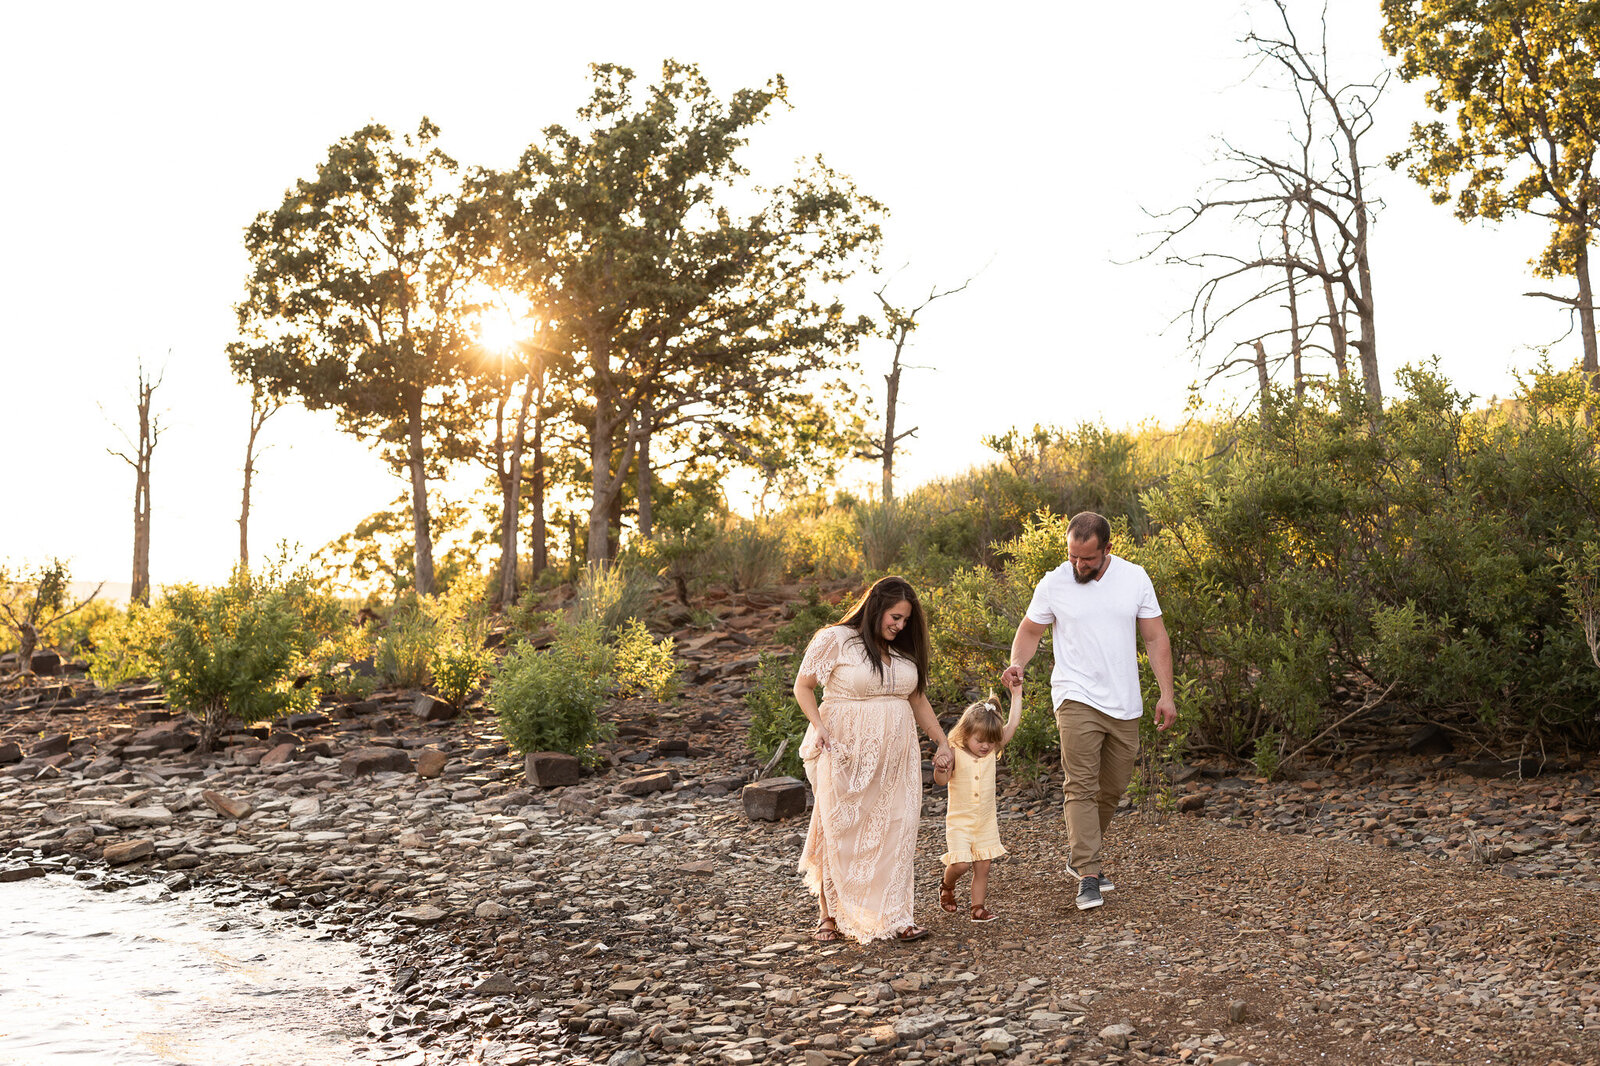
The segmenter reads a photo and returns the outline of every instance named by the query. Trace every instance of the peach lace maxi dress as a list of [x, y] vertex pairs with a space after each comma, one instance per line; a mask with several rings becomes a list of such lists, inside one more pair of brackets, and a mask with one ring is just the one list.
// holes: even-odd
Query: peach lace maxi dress
[[816, 799], [799, 867], [809, 891], [822, 896], [841, 933], [862, 943], [892, 936], [913, 924], [914, 858], [922, 801], [921, 753], [909, 697], [917, 686], [915, 662], [896, 654], [884, 665], [881, 679], [868, 661], [865, 647], [853, 629], [836, 625], [817, 632], [806, 652], [799, 673], [816, 677], [825, 689], [818, 713], [830, 732], [830, 748], [823, 750], [812, 727], [808, 727], [799, 750]]

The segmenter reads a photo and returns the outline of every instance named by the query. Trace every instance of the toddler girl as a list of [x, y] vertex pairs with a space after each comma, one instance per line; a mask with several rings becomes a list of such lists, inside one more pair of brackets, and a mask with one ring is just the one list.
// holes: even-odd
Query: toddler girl
[[998, 917], [984, 906], [991, 860], [1007, 853], [999, 840], [995, 795], [996, 756], [1017, 730], [1022, 708], [1022, 691], [1020, 683], [1010, 688], [1010, 716], [1002, 720], [999, 702], [995, 697], [969, 705], [947, 737], [954, 759], [951, 769], [934, 768], [935, 784], [948, 784], [946, 827], [947, 851], [941, 858], [946, 867], [939, 900], [944, 911], [957, 912], [954, 890], [961, 877], [971, 868], [971, 921], [988, 922]]

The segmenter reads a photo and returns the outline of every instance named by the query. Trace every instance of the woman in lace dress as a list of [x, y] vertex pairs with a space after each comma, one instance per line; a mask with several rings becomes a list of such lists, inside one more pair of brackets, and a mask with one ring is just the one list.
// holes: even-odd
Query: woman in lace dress
[[[916, 730], [918, 726], [938, 745], [935, 764], [948, 767], [951, 753], [925, 692], [929, 655], [927, 624], [915, 591], [902, 577], [885, 577], [872, 586], [840, 624], [819, 630], [806, 651], [793, 692], [810, 723], [799, 750], [816, 799], [799, 869], [807, 886], [818, 898], [820, 919], [815, 938], [829, 942], [844, 935], [863, 943], [879, 938], [920, 939], [928, 932], [913, 923], [914, 857], [922, 800], [921, 750]], [[819, 684], [825, 690], [819, 706], [814, 691]]]

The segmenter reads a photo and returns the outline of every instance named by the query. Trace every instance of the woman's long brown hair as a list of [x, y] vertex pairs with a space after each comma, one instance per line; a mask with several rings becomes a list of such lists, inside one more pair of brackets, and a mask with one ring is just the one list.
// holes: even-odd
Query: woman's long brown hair
[[925, 692], [930, 658], [930, 644], [926, 619], [916, 592], [909, 582], [898, 576], [888, 576], [879, 580], [864, 593], [839, 624], [854, 629], [869, 652], [867, 658], [882, 681], [886, 649], [880, 634], [880, 621], [886, 611], [902, 600], [910, 604], [910, 614], [904, 626], [888, 647], [914, 662], [917, 668], [916, 694]]

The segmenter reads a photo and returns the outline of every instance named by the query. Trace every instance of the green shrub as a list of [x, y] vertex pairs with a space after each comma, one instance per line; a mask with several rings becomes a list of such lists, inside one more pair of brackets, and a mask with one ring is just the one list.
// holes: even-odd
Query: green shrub
[[557, 751], [573, 755], [592, 765], [599, 760], [594, 746], [615, 734], [611, 726], [599, 719], [599, 711], [606, 701], [611, 679], [603, 668], [605, 656], [598, 653], [591, 635], [578, 630], [567, 630], [547, 649], [541, 651], [526, 643], [517, 644], [494, 670], [486, 701], [499, 722], [507, 742], [518, 752]]
[[752, 752], [764, 763], [771, 758], [783, 742], [788, 741], [784, 754], [775, 768], [777, 772], [799, 778], [804, 778], [804, 767], [799, 752], [801, 741], [809, 723], [793, 696], [794, 674], [798, 667], [798, 657], [761, 654], [751, 685], [744, 697], [744, 705], [749, 713], [750, 725], [747, 741]]
[[101, 687], [111, 687], [135, 678], [155, 676], [159, 668], [158, 649], [166, 635], [168, 620], [160, 604], [147, 607], [135, 603], [107, 618], [94, 628], [89, 638], [92, 646], [87, 659], [91, 678]]
[[841, 506], [799, 508], [778, 517], [772, 525], [782, 535], [785, 573], [796, 578], [812, 577], [822, 579], [852, 577], [860, 575], [863, 563], [860, 542], [853, 509]]
[[439, 637], [436, 620], [414, 596], [408, 596], [397, 603], [390, 612], [381, 632], [374, 642], [374, 665], [378, 677], [389, 686], [420, 690], [432, 681], [434, 658]]
[[484, 649], [463, 644], [457, 644], [444, 650], [435, 660], [433, 667], [433, 686], [436, 694], [456, 708], [461, 708], [467, 699], [481, 684], [496, 663], [492, 653]]
[[206, 590], [191, 584], [168, 588], [161, 601], [166, 633], [156, 652], [159, 676], [171, 705], [201, 715], [201, 750], [210, 750], [229, 716], [247, 725], [272, 719], [289, 712], [315, 706], [320, 691], [314, 683], [296, 687], [295, 681], [306, 667], [308, 651], [339, 624], [338, 605], [315, 589], [304, 571], [285, 577], [276, 569], [254, 574], [240, 567], [227, 584]]
[[612, 674], [621, 693], [628, 695], [649, 695], [659, 701], [667, 701], [675, 694], [678, 682], [677, 664], [673, 655], [674, 643], [669, 637], [657, 642], [642, 622], [631, 618], [619, 630], [613, 645]]
[[867, 501], [858, 505], [855, 514], [858, 535], [863, 561], [869, 572], [887, 572], [893, 570], [912, 542], [917, 523], [915, 510], [901, 501]]
[[781, 577], [784, 564], [784, 553], [782, 536], [771, 528], [769, 523], [746, 520], [736, 522], [726, 527], [720, 536], [717, 551], [724, 561], [734, 591], [757, 589], [770, 585]]
[[642, 570], [617, 563], [610, 565], [591, 563], [585, 569], [578, 580], [574, 622], [580, 626], [589, 623], [597, 624], [606, 636], [613, 634], [629, 619], [645, 615], [657, 583]]

